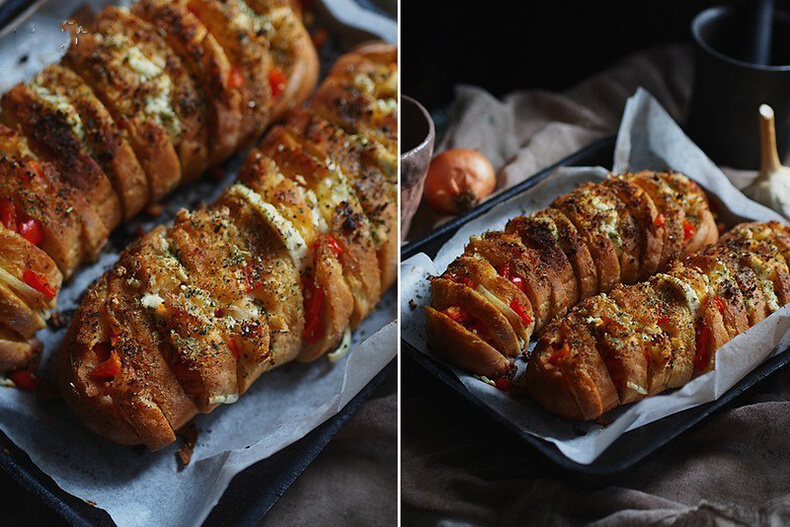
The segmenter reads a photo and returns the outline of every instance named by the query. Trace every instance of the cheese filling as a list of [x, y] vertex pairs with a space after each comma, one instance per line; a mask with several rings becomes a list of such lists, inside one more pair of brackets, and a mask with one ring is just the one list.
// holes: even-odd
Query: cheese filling
[[614, 204], [605, 202], [597, 196], [592, 196], [589, 201], [591, 205], [596, 211], [596, 218], [599, 222], [598, 227], [600, 232], [604, 233], [618, 248], [621, 243], [620, 233], [617, 228], [618, 216], [616, 208]]
[[509, 306], [486, 288], [479, 283], [475, 289], [482, 295], [499, 311], [505, 316], [514, 330], [517, 334], [519, 339], [519, 343], [522, 348], [528, 339], [523, 322], [517, 313]]
[[272, 205], [264, 201], [259, 194], [242, 184], [237, 183], [232, 186], [229, 192], [241, 197], [247, 201], [273, 229], [281, 239], [286, 247], [292, 260], [297, 267], [301, 269], [305, 262], [308, 254], [308, 247], [298, 230], [294, 227], [292, 223], [282, 216], [278, 210]]
[[159, 125], [166, 130], [171, 140], [177, 140], [181, 133], [182, 129], [181, 123], [172, 106], [171, 100], [172, 82], [165, 70], [165, 63], [163, 58], [159, 56], [149, 58], [136, 46], [131, 43], [125, 36], [116, 34], [110, 35], [97, 34], [96, 38], [101, 42], [106, 43], [120, 51], [121, 55], [119, 62], [133, 71], [140, 81], [149, 85], [150, 92], [145, 100], [144, 113]]
[[691, 312], [693, 318], [696, 318], [701, 305], [700, 299], [693, 287], [684, 281], [674, 276], [666, 274], [660, 273], [654, 276], [662, 277], [677, 287], [684, 295], [686, 303]]
[[81, 117], [67, 96], [55, 93], [40, 85], [34, 83], [29, 86], [40, 99], [52, 106], [55, 110], [63, 115], [72, 130], [82, 143], [85, 141], [85, 129]]

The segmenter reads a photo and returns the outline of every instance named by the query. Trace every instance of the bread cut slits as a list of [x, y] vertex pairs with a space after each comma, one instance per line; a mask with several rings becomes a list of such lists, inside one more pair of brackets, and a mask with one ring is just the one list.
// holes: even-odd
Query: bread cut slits
[[[129, 8], [109, 7], [82, 20], [59, 64], [50, 65], [26, 83], [17, 84], [2, 97], [3, 112], [0, 127], [0, 207], [5, 207], [4, 220], [50, 258], [66, 280], [83, 263], [96, 260], [112, 229], [186, 182], [245, 147], [288, 108], [299, 106], [313, 91], [318, 69], [317, 56], [296, 6], [286, 1], [257, 0], [253, 2], [208, 0], [142, 0]], [[31, 308], [24, 299], [8, 316], [16, 321], [10, 330], [27, 335], [42, 322], [31, 323]], [[278, 93], [274, 96], [271, 85], [275, 80]], [[51, 280], [56, 291], [61, 281]]]
[[[594, 295], [612, 291], [621, 284], [632, 284], [669, 268], [673, 259], [701, 250], [718, 239], [718, 230], [702, 189], [681, 174], [640, 172], [636, 174], [611, 175], [601, 183], [588, 183], [554, 200], [548, 208], [511, 219], [502, 231], [488, 232], [471, 238], [458, 262], [473, 256], [486, 261], [503, 280], [507, 281], [527, 299], [524, 306], [518, 305], [518, 319], [500, 305], [513, 299], [500, 289], [488, 296], [488, 301], [510, 316], [511, 326], [518, 332], [524, 324], [518, 320], [529, 318], [527, 337], [522, 339], [521, 351], [525, 351], [529, 340], [534, 334], [539, 335], [551, 322]], [[490, 371], [491, 362], [467, 329], [469, 351], [437, 335], [430, 338], [436, 350], [450, 360], [461, 362], [474, 372]], [[634, 393], [651, 393], [651, 384], [642, 379], [631, 386], [617, 385], [621, 396], [631, 399]], [[463, 331], [432, 314], [433, 321], [428, 332], [438, 329]], [[784, 292], [786, 276], [781, 268], [768, 279], [754, 280], [760, 286], [780, 280]], [[469, 365], [470, 358], [478, 355], [484, 359], [479, 369]], [[654, 361], [661, 361], [662, 347], [653, 347]], [[623, 335], [628, 324], [623, 322], [618, 326], [612, 323], [612, 332], [618, 329]], [[442, 277], [452, 278], [456, 268], [453, 263]], [[760, 306], [751, 306], [750, 316], [758, 318]], [[734, 318], [742, 314], [727, 317], [731, 326], [738, 327]], [[606, 305], [616, 313], [616, 306], [610, 302]], [[502, 349], [501, 353], [508, 358], [510, 351]], [[461, 303], [454, 307], [462, 310], [467, 307]], [[596, 332], [598, 327], [591, 327], [588, 331]], [[608, 332], [603, 342], [611, 340]], [[611, 355], [616, 363], [620, 356]]]
[[[346, 342], [349, 331], [373, 310], [383, 293], [381, 271], [394, 268], [395, 251], [382, 251], [383, 241], [375, 239], [373, 222], [383, 222], [382, 232], [395, 233], [397, 214], [378, 215], [371, 186], [391, 181], [376, 162], [368, 161], [365, 134], [348, 149], [327, 135], [305, 137], [306, 127], [285, 126], [272, 129], [240, 170], [238, 181], [225, 190], [215, 204], [192, 211], [181, 210], [172, 225], [147, 232], [122, 254], [117, 264], [100, 280], [77, 311], [61, 350], [61, 363], [70, 371], [64, 376], [66, 401], [93, 430], [114, 441], [126, 444], [142, 443], [155, 450], [174, 440], [174, 432], [198, 412], [210, 412], [218, 406], [235, 402], [262, 373], [294, 360], [311, 362]], [[502, 311], [490, 307], [480, 292], [472, 291], [484, 312], [498, 320], [502, 332], [495, 341], [515, 354], [519, 348], [516, 335]], [[208, 18], [235, 12], [240, 3], [192, 2], [188, 6], [211, 31]], [[287, 116], [286, 122], [320, 122], [312, 107]], [[510, 291], [519, 309], [530, 310], [529, 303], [520, 291]], [[511, 284], [489, 270], [505, 291]], [[523, 339], [528, 333], [525, 323], [518, 332]], [[146, 334], [132, 343], [135, 331]], [[127, 312], [135, 328], [120, 315]], [[114, 421], [119, 425], [110, 431], [107, 423]], [[157, 358], [143, 363], [142, 357]]]
[[[597, 402], [610, 393], [602, 387], [611, 380], [618, 389], [616, 405], [629, 403], [682, 385], [716, 368], [716, 350], [790, 301], [787, 295], [787, 266], [783, 255], [789, 228], [776, 222], [740, 224], [722, 237], [717, 244], [676, 262], [664, 273], [658, 273], [641, 284], [617, 287], [609, 295], [603, 294], [585, 300], [565, 317], [553, 321], [539, 340], [529, 361], [525, 382], [532, 397], [547, 409], [562, 416], [577, 419], [596, 419], [611, 408]], [[590, 354], [589, 347], [563, 332], [565, 328], [588, 331], [596, 336], [595, 355]], [[572, 374], [579, 369], [598, 372], [591, 391], [589, 380]], [[600, 369], [601, 359], [606, 367], [605, 371]]]

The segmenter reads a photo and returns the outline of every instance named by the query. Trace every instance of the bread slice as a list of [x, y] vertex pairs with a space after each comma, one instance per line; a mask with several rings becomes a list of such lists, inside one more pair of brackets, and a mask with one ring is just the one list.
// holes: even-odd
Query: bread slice
[[642, 344], [643, 339], [639, 335], [640, 328], [628, 311], [622, 310], [614, 300], [604, 293], [590, 298], [581, 303], [575, 311], [576, 320], [585, 325], [596, 341], [596, 346], [608, 370], [610, 377], [618, 392], [621, 405], [640, 400], [648, 394], [649, 380], [649, 365], [648, 356]]
[[0, 371], [7, 371], [19, 368], [29, 363], [32, 358], [39, 350], [41, 346], [39, 342], [34, 339], [28, 340], [25, 339], [15, 331], [0, 323]]
[[465, 255], [476, 255], [486, 260], [496, 269], [499, 274], [515, 284], [526, 294], [532, 307], [536, 330], [545, 326], [552, 316], [553, 310], [552, 303], [555, 296], [563, 293], [562, 285], [555, 271], [543, 263], [534, 251], [524, 246], [516, 234], [497, 232], [488, 232], [481, 236], [472, 237], [465, 249]]
[[[243, 250], [250, 253], [244, 272], [243, 283], [249, 295], [263, 305], [269, 330], [269, 357], [261, 363], [261, 372], [292, 360], [299, 352], [304, 326], [303, 300], [298, 267], [272, 226], [266, 222], [251, 204], [238, 194], [225, 192], [215, 207], [227, 208], [231, 219], [237, 227], [238, 236], [242, 238]], [[352, 301], [349, 292], [348, 297], [329, 303], [333, 306], [341, 305], [350, 312]], [[344, 286], [342, 272], [338, 271], [340, 283]], [[343, 322], [348, 320], [347, 314]]]
[[598, 288], [600, 292], [606, 292], [610, 290], [621, 281], [621, 245], [623, 241], [618, 228], [619, 216], [616, 204], [599, 193], [597, 185], [588, 184], [558, 198], [552, 203], [551, 207], [559, 210], [569, 218], [576, 228], [587, 245], [596, 265], [599, 281]]
[[[148, 59], [141, 77], [146, 78], [151, 77], [146, 88], [154, 90], [148, 92], [144, 112], [164, 127], [179, 157], [182, 178], [187, 181], [194, 179], [205, 171], [208, 165], [208, 127], [207, 122], [208, 102], [204, 93], [198, 88], [181, 59], [167, 43], [161, 32], [161, 28], [145, 21], [125, 9], [107, 6], [94, 20], [95, 30], [103, 34], [126, 40], [127, 50], [138, 49], [143, 57], [126, 55], [127, 63], [133, 65]], [[163, 112], [152, 111], [155, 104], [170, 106]]]
[[310, 155], [319, 160], [328, 160], [338, 166], [344, 176], [349, 182], [370, 222], [373, 240], [376, 245], [381, 277], [381, 290], [387, 290], [397, 278], [397, 254], [399, 247], [397, 232], [397, 181], [386, 174], [375, 161], [374, 156], [367, 143], [307, 111], [292, 111], [285, 125], [288, 130]]
[[243, 95], [239, 87], [234, 86], [235, 79], [231, 79], [232, 64], [224, 49], [206, 27], [189, 9], [185, 0], [176, 1], [162, 0], [140, 0], [132, 5], [131, 10], [133, 14], [160, 28], [168, 44], [180, 58], [192, 77], [198, 80], [200, 88], [205, 95], [209, 110], [207, 127], [210, 138], [209, 145], [209, 164], [221, 163], [235, 151], [241, 140], [243, 115], [246, 110], [243, 106]]
[[622, 176], [616, 175], [610, 175], [602, 184], [614, 191], [620, 201], [624, 203], [632, 218], [635, 223], [633, 234], [637, 241], [639, 248], [640, 259], [637, 280], [644, 280], [657, 271], [661, 257], [664, 233], [664, 227], [656, 221], [659, 213], [650, 196], [638, 185]]
[[58, 97], [66, 98], [79, 116], [84, 136], [83, 140], [89, 154], [99, 165], [111, 182], [123, 206], [124, 219], [128, 219], [137, 214], [148, 202], [149, 195], [148, 180], [129, 143], [124, 132], [114, 121], [105, 107], [83, 80], [71, 70], [58, 65], [50, 65], [36, 76], [31, 86], [35, 89], [39, 87]]
[[431, 280], [431, 291], [436, 300], [434, 305], [437, 310], [446, 312], [451, 308], [458, 308], [467, 315], [458, 318], [467, 330], [476, 334], [491, 345], [506, 357], [516, 357], [521, 351], [517, 336], [507, 318], [480, 293], [464, 284], [439, 277]]
[[[63, 64], [73, 70], [83, 78], [110, 113], [113, 119], [124, 131], [130, 144], [147, 176], [150, 193], [149, 202], [157, 201], [174, 189], [182, 180], [181, 164], [174, 142], [179, 134], [181, 125], [172, 103], [171, 80], [164, 70], [164, 64], [151, 62], [153, 55], [130, 42], [128, 38], [115, 34], [89, 33], [80, 36], [79, 44], [70, 47], [63, 59]], [[139, 72], [132, 67], [128, 57], [133, 56]]]
[[87, 145], [83, 142], [85, 126], [78, 112], [67, 98], [35, 85], [17, 84], [2, 96], [2, 119], [7, 126], [18, 129], [27, 137], [30, 147], [39, 159], [50, 162], [55, 166], [63, 181], [73, 187], [91, 203], [108, 231], [114, 229], [124, 217], [124, 210], [110, 180], [99, 165], [88, 153]]
[[[318, 57], [309, 35], [294, 8], [294, 4], [289, 0], [240, 0], [249, 8], [248, 13], [259, 36], [265, 38], [269, 46], [272, 59], [272, 67], [280, 70], [269, 76], [270, 85], [279, 93], [273, 93], [273, 105], [271, 117], [273, 121], [279, 120], [290, 109], [296, 107], [306, 100], [315, 87], [319, 68]], [[282, 86], [278, 85], [280, 75], [286, 79]]]
[[505, 374], [511, 366], [510, 361], [496, 349], [484, 340], [476, 333], [469, 330], [442, 311], [426, 306], [426, 327], [428, 331], [428, 342], [431, 349], [436, 351], [452, 362], [466, 369], [491, 378], [496, 378]]
[[546, 409], [561, 416], [574, 419], [595, 419], [619, 404], [619, 396], [605, 363], [598, 350], [595, 338], [589, 331], [576, 310], [572, 310], [567, 316], [551, 324], [547, 329], [545, 335], [537, 344], [530, 359], [525, 378], [530, 395]]
[[0, 161], [0, 199], [12, 200], [17, 213], [36, 220], [45, 234], [39, 246], [53, 259], [65, 277], [70, 276], [79, 264], [97, 254], [106, 238], [106, 229], [92, 208], [71, 188], [66, 186], [57, 179], [57, 174], [51, 165], [30, 160], [16, 160], [4, 156]]
[[662, 251], [658, 266], [659, 271], [666, 269], [670, 260], [680, 257], [684, 252], [685, 239], [684, 230], [685, 213], [684, 209], [677, 199], [677, 194], [661, 174], [650, 172], [639, 172], [641, 173], [627, 175], [626, 179], [642, 188], [648, 195], [656, 207], [658, 214], [655, 221], [664, 231]]
[[558, 229], [552, 220], [542, 216], [520, 216], [509, 221], [505, 227], [505, 231], [517, 234], [525, 246], [535, 251], [543, 263], [554, 270], [558, 280], [552, 283], [561, 286], [561, 290], [552, 293], [557, 302], [553, 304], [553, 316], [562, 316], [574, 305], [580, 300], [577, 281], [572, 267], [560, 245]]
[[351, 320], [352, 327], [356, 327], [373, 309], [380, 298], [381, 282], [375, 243], [372, 238], [371, 226], [346, 178], [331, 167], [310, 156], [283, 127], [274, 127], [260, 146], [261, 152], [276, 162], [282, 174], [314, 193], [320, 205], [319, 210], [330, 232], [342, 248], [339, 258], [343, 266], [344, 276], [354, 297], [354, 310]]
[[480, 293], [505, 316], [519, 339], [520, 348], [525, 349], [535, 328], [535, 322], [530, 301], [526, 295], [509, 280], [499, 275], [492, 265], [486, 259], [470, 256], [462, 256], [454, 261], [442, 277], [466, 285]]
[[244, 109], [242, 117], [240, 147], [258, 138], [271, 120], [273, 101], [272, 93], [269, 83], [269, 74], [272, 63], [268, 47], [258, 38], [254, 25], [244, 10], [245, 4], [239, 0], [222, 1], [218, 0], [187, 0], [187, 7], [202, 23], [225, 51], [231, 63], [234, 77], [243, 96], [242, 108]]
[[683, 207], [685, 214], [684, 233], [684, 255], [696, 252], [711, 244], [716, 243], [719, 237], [718, 229], [714, 218], [709, 208], [706, 196], [698, 184], [681, 174], [671, 172], [663, 176], [665, 180], [677, 194], [677, 198]]
[[647, 363], [647, 395], [654, 395], [663, 391], [667, 388], [669, 371], [673, 357], [672, 345], [669, 337], [661, 327], [670, 321], [658, 315], [666, 310], [660, 298], [653, 289], [648, 281], [628, 287], [620, 285], [611, 291], [609, 296], [623, 312], [628, 313], [635, 326], [634, 333], [640, 340]]

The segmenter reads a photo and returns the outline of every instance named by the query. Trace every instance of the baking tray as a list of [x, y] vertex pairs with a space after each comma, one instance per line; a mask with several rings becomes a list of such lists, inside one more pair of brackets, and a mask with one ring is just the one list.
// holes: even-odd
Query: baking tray
[[[722, 409], [744, 392], [783, 366], [790, 362], [790, 353], [786, 350], [762, 363], [725, 394], [715, 401], [672, 415], [626, 433], [619, 438], [592, 463], [585, 465], [570, 460], [553, 444], [525, 432], [500, 414], [493, 412], [467, 389], [445, 364], [417, 350], [402, 338], [401, 349], [404, 355], [424, 368], [458, 395], [488, 415], [518, 436], [565, 471], [574, 474], [576, 484], [600, 485], [608, 482], [652, 453]], [[421, 239], [415, 240], [401, 248], [403, 261], [419, 253], [425, 253], [431, 257], [464, 225], [484, 214], [497, 205], [528, 190], [561, 166], [598, 166], [611, 167], [614, 153], [615, 138], [611, 137], [594, 143], [487, 201], [480, 206], [448, 222]]]

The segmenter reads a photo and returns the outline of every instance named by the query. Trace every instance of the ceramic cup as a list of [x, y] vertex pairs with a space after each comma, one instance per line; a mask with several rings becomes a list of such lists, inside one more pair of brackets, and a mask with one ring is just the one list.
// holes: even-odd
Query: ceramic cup
[[419, 205], [422, 198], [424, 183], [433, 152], [435, 136], [434, 124], [427, 110], [415, 100], [405, 95], [401, 97], [401, 138], [400, 142], [401, 158], [401, 240], [405, 239], [412, 219]]
[[759, 106], [765, 102], [775, 109], [778, 145], [782, 158], [790, 151], [790, 14], [778, 11], [774, 14], [772, 55], [769, 65], [758, 65], [749, 61], [750, 51], [753, 47], [750, 26], [750, 17], [734, 7], [714, 7], [701, 12], [692, 23], [692, 33], [696, 47], [696, 66], [694, 90], [687, 123], [687, 133], [716, 163], [740, 169], [758, 169], [760, 164], [759, 127]]

